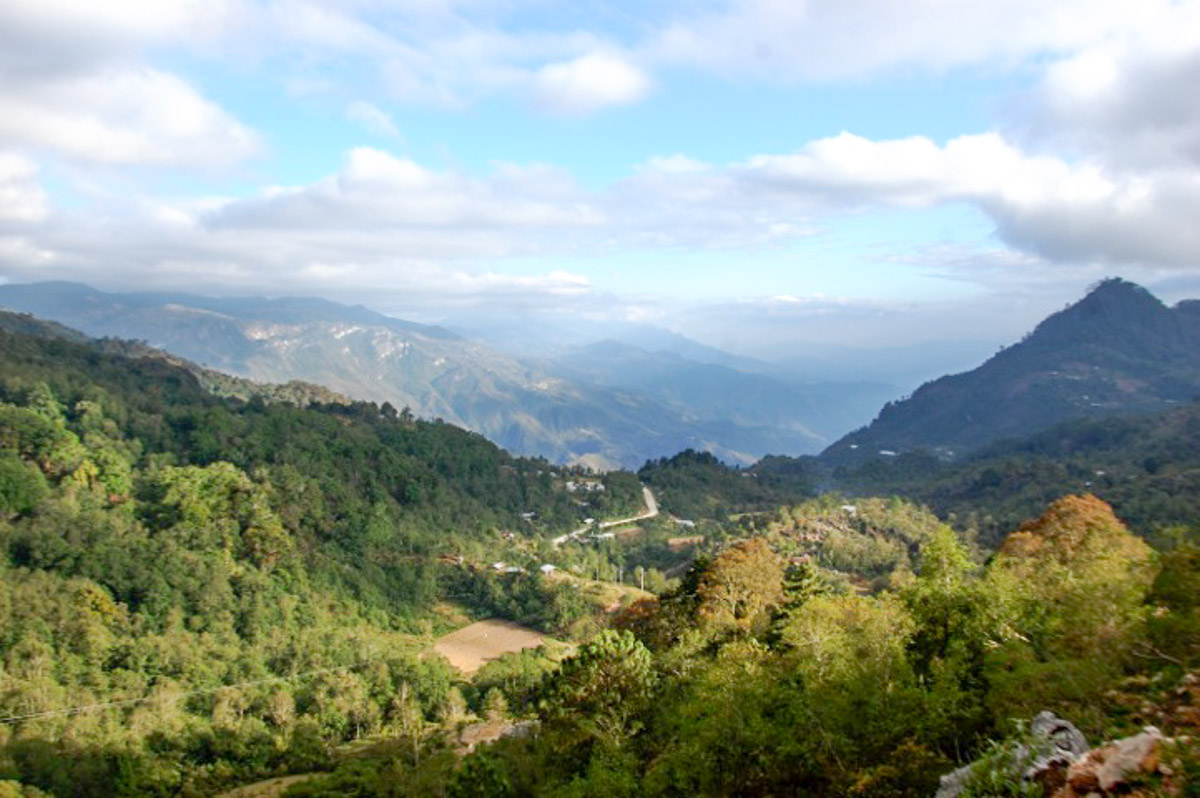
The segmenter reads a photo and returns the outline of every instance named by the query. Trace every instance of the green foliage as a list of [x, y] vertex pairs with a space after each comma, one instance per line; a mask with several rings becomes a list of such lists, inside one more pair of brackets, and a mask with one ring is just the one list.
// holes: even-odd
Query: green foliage
[[724, 465], [712, 454], [688, 449], [672, 457], [648, 462], [638, 472], [638, 477], [646, 484], [653, 488], [663, 509], [679, 517], [687, 519], [715, 518], [723, 520], [731, 513], [770, 509], [797, 497], [812, 494], [811, 484], [801, 476], [785, 479], [777, 473], [774, 478], [760, 479], [756, 472], [740, 470]]
[[1092, 496], [1070, 496], [1055, 502], [1040, 518], [1022, 525], [1000, 548], [990, 570], [1000, 580], [1008, 579], [1022, 586], [1022, 605], [1018, 611], [1019, 629], [1039, 656], [1065, 655], [1113, 661], [1120, 658], [1145, 617], [1141, 607], [1154, 573], [1153, 553], [1145, 543], [1128, 532], [1106, 504]]
[[595, 740], [617, 749], [641, 728], [636, 718], [652, 695], [656, 683], [650, 652], [630, 633], [605, 630], [594, 640], [581, 646], [577, 653], [563, 662], [559, 670], [548, 677], [539, 710], [540, 719], [568, 746], [584, 740]]
[[13, 451], [0, 451], [0, 514], [26, 514], [39, 504], [49, 493], [49, 487], [41, 470], [31, 463], [24, 462]]
[[[408, 768], [416, 769], [434, 717], [453, 703], [452, 673], [442, 661], [415, 657], [427, 644], [428, 610], [467, 568], [448, 563], [458, 554], [490, 561], [495, 550], [576, 525], [582, 513], [561, 485], [566, 475], [543, 461], [513, 459], [478, 436], [362, 403], [300, 406], [215, 399], [189, 373], [158, 357], [130, 359], [121, 347], [0, 333], [0, 673], [0, 714], [10, 718], [115, 701], [103, 711], [32, 718], [5, 727], [0, 742], [0, 771], [57, 794], [208, 794], [271, 773], [330, 767], [335, 745], [374, 734], [408, 734]], [[535, 595], [547, 626], [566, 625], [580, 608], [536, 586], [517, 602], [532, 614]], [[641, 491], [627, 474], [608, 494], [618, 503]]]
[[782, 561], [760, 537], [733, 544], [715, 558], [700, 578], [696, 591], [699, 602], [698, 617], [707, 625], [717, 629], [735, 629], [762, 631], [769, 620], [771, 611], [780, 605], [784, 597], [783, 588], [784, 566]]
[[[562, 486], [569, 474], [540, 461], [513, 459], [476, 436], [369, 404], [296, 406], [215, 399], [190, 375], [160, 360], [134, 360], [72, 341], [47, 342], [0, 334], [0, 713], [24, 719], [0, 726], [0, 791], [16, 795], [208, 795], [271, 775], [329, 770], [290, 788], [293, 795], [929, 795], [940, 773], [981, 753], [1011, 718], [1053, 708], [1097, 737], [1114, 723], [1106, 695], [1131, 675], [1153, 685], [1197, 659], [1200, 559], [1194, 546], [1182, 544], [1158, 559], [1098, 499], [1065, 499], [1013, 534], [984, 570], [967, 539], [905, 500], [828, 497], [707, 528], [716, 556], [699, 558], [672, 589], [629, 606], [560, 665], [545, 651], [526, 651], [486, 664], [468, 686], [440, 658], [424, 656], [439, 599], [560, 631], [592, 611], [575, 580], [491, 570], [497, 558], [534, 568], [545, 559], [600, 569], [649, 563], [677, 531], [669, 520], [647, 524], [637, 539], [552, 548], [546, 540], [600, 505], [625, 512], [641, 498], [632, 475], [609, 476], [584, 509]], [[787, 463], [775, 459], [756, 478], [690, 454], [645, 472], [708, 513], [759, 507], [788, 481]], [[537, 731], [501, 740], [458, 762], [448, 737], [472, 712], [494, 721], [537, 714]], [[1184, 792], [1194, 788], [1193, 763], [1180, 758]], [[996, 795], [1019, 787], [996, 780], [981, 788]], [[101, 712], [53, 713], [109, 702]], [[753, 539], [717, 541], [733, 530]]]
[[516, 795], [502, 761], [485, 753], [475, 753], [465, 759], [463, 763], [454, 773], [447, 788], [448, 798], [508, 798]]
[[[944, 461], [930, 457], [922, 468], [907, 467], [915, 455], [874, 459], [858, 466], [836, 465], [827, 479], [839, 488], [859, 494], [895, 493], [930, 506], [942, 517], [954, 516], [977, 526], [981, 542], [993, 548], [1022, 521], [1062, 495], [1087, 490], [1112, 505], [1118, 515], [1139, 535], [1152, 539], [1171, 526], [1193, 523], [1200, 513], [1200, 402], [1154, 413], [1067, 422], [1027, 438], [993, 444], [958, 460]], [[811, 468], [830, 465], [801, 460]]]
[[1200, 603], [1200, 547], [1193, 544], [1185, 544], [1163, 555], [1158, 573], [1146, 600], [1151, 610], [1148, 620], [1150, 649], [1158, 657], [1185, 663], [1200, 663]]
[[910, 796], [924, 796], [935, 794], [940, 777], [952, 768], [950, 760], [919, 743], [908, 741], [897, 747], [881, 765], [866, 769], [850, 788], [847, 795], [857, 798], [906, 798]]
[[534, 707], [545, 678], [556, 669], [557, 663], [548, 656], [543, 649], [539, 648], [508, 654], [484, 664], [474, 676], [472, 683], [477, 700], [472, 703], [478, 714], [485, 716], [491, 711], [496, 711], [502, 698], [506, 711], [522, 714]]
[[1022, 778], [1027, 758], [1016, 756], [1017, 744], [1029, 744], [1028, 736], [1020, 735], [1003, 742], [993, 742], [975, 764], [960, 794], [966, 798], [1042, 798], [1044, 791], [1040, 785]]

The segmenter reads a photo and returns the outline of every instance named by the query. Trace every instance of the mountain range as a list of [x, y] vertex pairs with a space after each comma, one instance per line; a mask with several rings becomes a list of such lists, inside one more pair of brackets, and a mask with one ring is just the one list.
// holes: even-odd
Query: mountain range
[[[407, 407], [420, 417], [438, 418], [482, 434], [511, 452], [597, 467], [631, 467], [687, 449], [710, 452], [729, 463], [747, 465], [768, 454], [798, 456], [822, 451], [821, 461], [836, 466], [923, 450], [950, 461], [997, 441], [1024, 438], [1066, 421], [1164, 409], [1200, 397], [1200, 301], [1188, 300], [1169, 308], [1142, 287], [1120, 279], [1099, 282], [1083, 299], [1044, 320], [1021, 341], [1000, 351], [975, 369], [925, 382], [909, 398], [885, 403], [897, 389], [877, 381], [805, 383], [770, 373], [779, 366], [722, 352], [668, 332], [634, 324], [616, 330], [616, 337], [576, 343], [604, 330], [582, 322], [576, 336], [555, 342], [549, 329], [540, 353], [511, 354], [447, 328], [400, 320], [367, 309], [316, 299], [211, 298], [180, 294], [106, 293], [75, 283], [0, 285], [0, 305], [64, 324], [90, 335], [139, 340], [217, 371], [267, 383], [305, 382], [323, 386], [348, 397]], [[882, 405], [874, 421], [827, 446], [839, 435], [868, 419]]]
[[1200, 301], [1187, 300], [1170, 309], [1143, 287], [1120, 279], [1103, 280], [1081, 300], [1044, 320], [1022, 341], [1004, 349], [972, 371], [938, 378], [921, 386], [908, 398], [887, 404], [871, 424], [842, 438], [823, 453], [821, 458], [835, 463], [880, 456], [889, 457], [922, 448], [948, 460], [998, 440], [1023, 438], [1067, 421], [1165, 409], [1200, 397]]
[[396, 319], [359, 306], [347, 306], [319, 299], [214, 298], [164, 293], [105, 293], [80, 284], [51, 282], [0, 286], [0, 305], [68, 325], [89, 335], [136, 339], [215, 370], [263, 382], [282, 383], [297, 380], [319, 384], [349, 397], [407, 407], [419, 417], [441, 419], [482, 434], [509, 451], [598, 467], [632, 466], [688, 448], [710, 451], [729, 462], [747, 464], [768, 453], [799, 454], [815, 452], [866, 419], [896, 390], [885, 383], [802, 384], [740, 369], [746, 362], [666, 332], [658, 337], [675, 351], [652, 351], [628, 344], [599, 342], [562, 351], [552, 357], [519, 357], [445, 328]]

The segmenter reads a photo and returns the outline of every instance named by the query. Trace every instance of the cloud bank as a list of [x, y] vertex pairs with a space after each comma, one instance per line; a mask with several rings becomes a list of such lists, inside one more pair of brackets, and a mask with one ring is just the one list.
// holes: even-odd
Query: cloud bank
[[[319, 293], [362, 301], [391, 295], [413, 304], [495, 297], [504, 302], [581, 302], [596, 297], [605, 259], [728, 252], [735, 264], [825, 235], [831, 220], [896, 210], [918, 214], [945, 207], [970, 208], [993, 232], [973, 253], [935, 245], [892, 256], [896, 262], [923, 258], [927, 270], [996, 284], [999, 274], [1051, 270], [1089, 276], [1108, 268], [1179, 275], [1200, 266], [1200, 108], [1189, 89], [1200, 81], [1200, 0], [1001, 0], [985, 3], [871, 0], [666, 2], [647, 9], [595, 1], [529, 22], [545, 4], [294, 0], [83, 3], [0, 3], [0, 274], [15, 279], [66, 278], [194, 288], [197, 274], [228, 291]], [[590, 182], [554, 164], [502, 161], [475, 168], [404, 154], [404, 112], [461, 113], [496, 102], [569, 126], [670, 93], [672, 78], [785, 85], [856, 84], [899, 73], [933, 78], [950, 73], [1003, 75], [1017, 85], [990, 127], [955, 135], [872, 138], [854, 130], [757, 153], [710, 161], [686, 151], [653, 153]], [[292, 181], [262, 175], [276, 141], [222, 104], [204, 70], [228, 64], [278, 82], [278, 92], [329, 104], [342, 124], [355, 125], [389, 146], [347, 146], [341, 167]], [[236, 172], [248, 185], [231, 197], [205, 190], [205, 177]], [[163, 175], [179, 172], [202, 185], [164, 188]], [[574, 265], [588, 257], [599, 265], [588, 275]]]

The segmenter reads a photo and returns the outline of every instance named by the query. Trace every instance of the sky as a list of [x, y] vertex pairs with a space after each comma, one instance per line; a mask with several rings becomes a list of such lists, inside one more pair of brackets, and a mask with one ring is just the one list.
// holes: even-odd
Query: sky
[[1120, 276], [1144, 284], [1168, 303], [1200, 293], [1200, 0], [662, 0], [638, 2], [520, 0], [0, 0], [0, 281], [77, 280], [108, 290], [177, 289], [213, 295], [321, 296], [424, 322], [581, 317], [652, 323], [734, 351], [779, 357], [824, 343], [879, 348], [959, 337], [1007, 343], [1105, 277]]

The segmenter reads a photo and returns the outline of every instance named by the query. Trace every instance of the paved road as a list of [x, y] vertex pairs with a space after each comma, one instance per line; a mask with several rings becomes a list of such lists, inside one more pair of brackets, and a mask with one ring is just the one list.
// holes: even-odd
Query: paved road
[[[632, 517], [599, 523], [599, 529], [605, 529], [644, 520], [655, 517], [659, 514], [659, 508], [655, 497], [648, 487], [642, 486], [643, 496], [647, 511]], [[557, 537], [551, 541], [556, 548], [569, 540], [578, 540], [591, 530], [591, 525], [587, 525], [568, 533]]]

